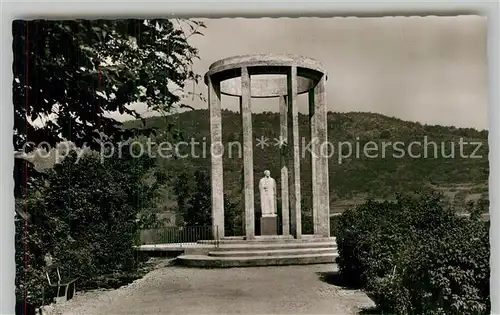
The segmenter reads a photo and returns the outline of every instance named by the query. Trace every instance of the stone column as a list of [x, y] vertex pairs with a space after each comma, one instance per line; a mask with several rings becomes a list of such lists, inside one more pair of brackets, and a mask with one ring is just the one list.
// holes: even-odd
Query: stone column
[[224, 237], [224, 207], [223, 174], [223, 152], [224, 154], [222, 139], [221, 101], [220, 82], [213, 82], [211, 76], [208, 79], [208, 99], [210, 115], [211, 149], [211, 177], [212, 219], [212, 225], [214, 236]]
[[280, 152], [281, 161], [280, 159], [281, 171], [281, 200], [282, 222], [282, 235], [286, 236], [290, 235], [290, 214], [289, 209], [288, 164], [289, 166], [287, 149], [288, 143], [288, 125], [287, 121], [288, 119], [287, 96], [280, 96], [279, 99], [280, 123], [280, 139], [281, 143]]
[[330, 148], [327, 137], [327, 112], [325, 86], [325, 76], [324, 74], [315, 87], [312, 99], [314, 102], [314, 132], [317, 139], [317, 145], [315, 151], [317, 153], [314, 159], [313, 180], [314, 185], [313, 194], [313, 209], [315, 209], [315, 219], [314, 234], [326, 237], [330, 236], [329, 184], [328, 165], [328, 156]]
[[319, 152], [319, 148], [317, 136], [316, 124], [315, 101], [314, 88], [311, 88], [308, 93], [309, 116], [310, 130], [310, 138], [312, 143], [311, 154], [310, 153], [311, 161], [311, 174], [312, 178], [311, 182], [312, 190], [312, 204], [313, 226], [313, 231], [316, 231], [317, 224], [318, 198], [317, 192], [319, 188], [318, 183], [316, 179], [316, 172], [317, 160]]
[[287, 76], [288, 102], [288, 135], [289, 139], [288, 144], [289, 149], [290, 165], [289, 171], [290, 177], [289, 185], [290, 199], [290, 215], [291, 229], [294, 236], [298, 239], [302, 238], [301, 213], [301, 197], [300, 174], [300, 145], [299, 136], [298, 115], [297, 96], [298, 92], [297, 79], [297, 66], [292, 66]]
[[248, 72], [248, 68], [244, 67], [241, 70], [241, 102], [240, 106], [241, 110], [243, 135], [243, 153], [244, 175], [245, 216], [245, 226], [246, 240], [255, 238], [254, 192], [253, 165], [253, 140], [252, 123], [251, 100], [251, 88], [250, 77]]

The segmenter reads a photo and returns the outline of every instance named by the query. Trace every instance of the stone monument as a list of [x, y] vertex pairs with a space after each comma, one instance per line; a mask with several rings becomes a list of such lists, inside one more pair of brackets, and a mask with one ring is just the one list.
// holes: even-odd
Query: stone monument
[[260, 223], [261, 223], [261, 235], [277, 235], [277, 225], [276, 202], [276, 183], [274, 179], [270, 175], [270, 171], [266, 170], [264, 173], [264, 177], [260, 179], [259, 184], [260, 197], [261, 205], [261, 211], [262, 215]]
[[[212, 225], [215, 234], [224, 239], [224, 175], [223, 164], [224, 146], [222, 139], [221, 95], [239, 97], [242, 126], [243, 152], [243, 185], [245, 209], [245, 240], [256, 239], [255, 230], [254, 191], [255, 187], [253, 163], [254, 138], [252, 127], [252, 98], [275, 98], [279, 104], [280, 114], [280, 139], [284, 139], [284, 145], [280, 147], [280, 184], [281, 217], [284, 237], [302, 238], [301, 207], [301, 158], [299, 129], [298, 94], [308, 94], [310, 130], [312, 142], [311, 159], [314, 236], [330, 237], [328, 155], [321, 153], [327, 145], [327, 112], [325, 86], [327, 75], [322, 64], [311, 58], [287, 54], [257, 54], [231, 57], [217, 61], [210, 66], [204, 78], [208, 88], [208, 101], [210, 116], [211, 147]], [[266, 207], [266, 211], [272, 211], [276, 214], [275, 206]], [[262, 219], [273, 218], [276, 223], [276, 217], [266, 216]]]

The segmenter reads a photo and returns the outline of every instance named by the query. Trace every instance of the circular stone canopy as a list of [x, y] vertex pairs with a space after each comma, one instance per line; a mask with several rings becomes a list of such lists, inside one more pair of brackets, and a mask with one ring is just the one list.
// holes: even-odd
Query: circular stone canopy
[[221, 94], [239, 97], [242, 95], [241, 90], [241, 68], [247, 67], [248, 71], [251, 76], [251, 98], [270, 98], [288, 95], [288, 75], [292, 66], [297, 67], [297, 82], [298, 94], [306, 93], [315, 86], [322, 76], [326, 76], [326, 72], [322, 64], [315, 60], [310, 58], [296, 55], [286, 54], [256, 54], [250, 55], [236, 56], [220, 60], [212, 64], [204, 77], [205, 84], [209, 84], [209, 78], [214, 82], [220, 82], [220, 86]]

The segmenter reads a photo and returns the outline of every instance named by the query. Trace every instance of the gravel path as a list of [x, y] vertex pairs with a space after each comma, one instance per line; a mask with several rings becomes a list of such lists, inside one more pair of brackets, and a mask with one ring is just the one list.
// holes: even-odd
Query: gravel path
[[344, 289], [328, 282], [324, 277], [330, 278], [335, 265], [310, 265], [303, 266], [269, 267], [218, 269], [196, 269], [170, 266], [157, 269], [131, 284], [117, 290], [88, 292], [76, 295], [73, 299], [56, 307], [46, 314], [70, 315], [81, 314], [89, 315], [138, 314], [344, 314], [357, 314], [360, 309], [373, 306], [373, 302], [361, 291]]

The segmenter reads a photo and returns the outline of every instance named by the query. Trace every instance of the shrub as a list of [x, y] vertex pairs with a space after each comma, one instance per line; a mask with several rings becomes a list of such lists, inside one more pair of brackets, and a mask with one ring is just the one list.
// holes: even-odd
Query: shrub
[[337, 229], [338, 231], [340, 217], [339, 215], [335, 216], [330, 216], [330, 236], [335, 236], [336, 234]]
[[46, 302], [49, 297], [46, 280], [43, 273], [45, 266], [44, 257], [49, 254], [65, 273], [72, 277], [80, 277], [78, 288], [88, 288], [107, 285], [108, 280], [101, 282], [96, 280], [114, 275], [130, 273], [137, 270], [138, 264], [136, 253], [133, 247], [139, 227], [140, 215], [143, 211], [149, 215], [154, 204], [155, 198], [164, 177], [159, 174], [153, 174], [156, 179], [153, 183], [145, 184], [144, 179], [154, 165], [154, 160], [148, 157], [133, 159], [126, 156], [120, 159], [108, 159], [102, 162], [95, 155], [85, 155], [77, 160], [76, 152], [72, 152], [62, 163], [47, 171], [44, 183], [37, 186], [39, 192], [30, 189], [27, 200], [29, 220], [25, 234], [25, 221], [19, 220], [16, 224], [16, 263], [18, 267], [16, 277], [16, 289], [18, 300], [24, 300], [24, 292], [27, 292], [28, 303], [39, 306]]
[[413, 313], [420, 314], [489, 314], [489, 251], [488, 226], [480, 221], [473, 221], [467, 218], [454, 217], [450, 225], [443, 224], [433, 230], [428, 230], [415, 237], [415, 241], [408, 244], [408, 250], [412, 255], [404, 262], [407, 267], [402, 272], [410, 289]]
[[369, 201], [354, 209], [350, 209], [341, 216], [337, 233], [337, 240], [339, 248], [339, 268], [344, 278], [365, 289], [382, 311], [395, 314], [487, 314], [489, 310], [489, 254], [488, 223], [476, 219], [456, 216], [452, 210], [440, 201], [440, 196], [435, 194], [425, 194], [418, 196], [398, 197], [396, 202], [377, 202]]
[[395, 227], [389, 220], [393, 220], [396, 213], [394, 204], [386, 202], [382, 203], [369, 200], [364, 204], [347, 210], [339, 217], [335, 237], [336, 235], [339, 255], [339, 268], [344, 279], [354, 286], [363, 286], [367, 281], [368, 272], [373, 272], [386, 264], [386, 271], [390, 269], [390, 258], [386, 254], [391, 251], [386, 247], [394, 247], [399, 246], [400, 242], [396, 235], [391, 238], [386, 236], [383, 231]]
[[[16, 266], [16, 277], [15, 282], [16, 286], [15, 290], [16, 296], [16, 314], [25, 314], [24, 309], [26, 303], [28, 308], [31, 306], [39, 306], [50, 302], [50, 288], [43, 272], [45, 265], [43, 258], [43, 238], [39, 235], [40, 231], [29, 227], [26, 229], [26, 222], [22, 219], [18, 217], [15, 223], [15, 244], [16, 250], [15, 254]], [[28, 198], [28, 208], [33, 209], [39, 201], [34, 198]]]

